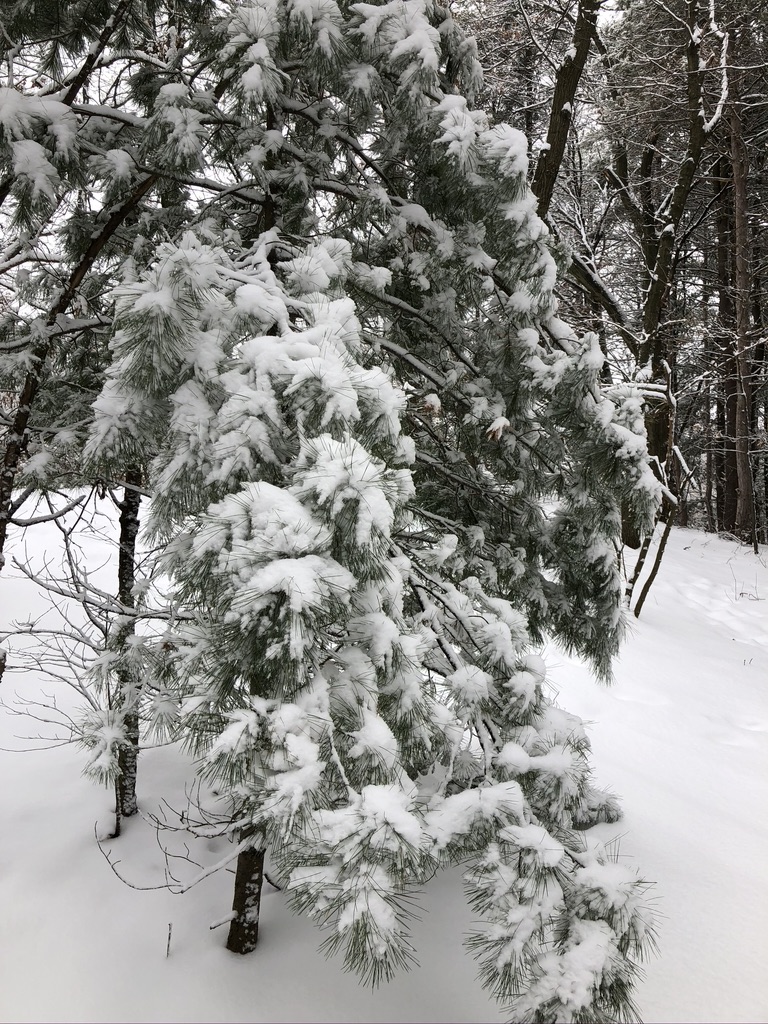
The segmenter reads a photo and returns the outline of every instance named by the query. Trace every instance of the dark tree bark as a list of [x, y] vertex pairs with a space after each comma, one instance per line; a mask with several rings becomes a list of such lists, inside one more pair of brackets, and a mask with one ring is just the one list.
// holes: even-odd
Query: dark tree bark
[[744, 141], [741, 121], [740, 72], [732, 67], [729, 73], [730, 99], [730, 115], [729, 119], [734, 212], [733, 223], [735, 333], [734, 373], [735, 395], [735, 456], [737, 476], [737, 499], [735, 517], [735, 531], [741, 539], [753, 542], [757, 551], [753, 484], [750, 450], [752, 395], [751, 361], [749, 354], [750, 300], [751, 281], [749, 263], [749, 232], [747, 218], [747, 190], [748, 156]]
[[233, 902], [232, 908], [234, 915], [230, 925], [226, 946], [228, 950], [240, 954], [251, 953], [256, 947], [258, 940], [261, 895], [263, 886], [265, 849], [248, 848], [240, 852], [237, 860]]
[[576, 94], [596, 30], [597, 16], [602, 0], [580, 0], [572, 42], [557, 72], [545, 148], [539, 157], [531, 187], [538, 201], [538, 214], [544, 220], [547, 216], [568, 140]]
[[[123, 726], [126, 743], [121, 744], [118, 753], [119, 773], [115, 781], [115, 836], [120, 835], [122, 819], [136, 814], [138, 810], [136, 790], [139, 747], [139, 706], [141, 683], [129, 661], [122, 661], [116, 671], [118, 686], [116, 701], [123, 714]], [[136, 582], [136, 550], [139, 522], [141, 472], [132, 467], [126, 473], [125, 486], [120, 506], [118, 568], [118, 599], [124, 608], [135, 609], [134, 587]], [[126, 617], [116, 630], [114, 645], [120, 656], [126, 654], [126, 645], [135, 632], [135, 619]]]
[[717, 531], [717, 520], [715, 506], [713, 499], [714, 469], [714, 457], [711, 433], [711, 422], [708, 421], [708, 432], [706, 444], [705, 465], [705, 471], [706, 477], [705, 481], [704, 502], [707, 521], [706, 531], [713, 533]]
[[721, 156], [716, 165], [717, 210], [715, 220], [717, 243], [718, 336], [716, 340], [716, 349], [719, 355], [721, 386], [721, 396], [718, 406], [718, 431], [721, 447], [718, 463], [718, 528], [726, 532], [734, 532], [736, 520], [737, 471], [735, 438], [736, 428], [736, 370], [733, 356], [735, 320], [733, 297], [731, 286], [731, 261], [732, 191], [729, 167], [725, 158]]
[[665, 503], [660, 520], [664, 526], [652, 568], [642, 588], [634, 609], [634, 616], [638, 619], [652, 586], [657, 576], [676, 515], [677, 510], [674, 506], [670, 506]]
[[723, 442], [723, 468], [722, 529], [729, 533], [735, 532], [738, 500], [738, 470], [736, 454], [737, 412], [737, 383], [734, 371], [734, 360], [729, 352], [726, 362], [725, 376], [723, 384], [724, 397], [723, 402], [724, 423]]
[[640, 366], [645, 365], [650, 359], [655, 370], [665, 357], [663, 337], [661, 330], [662, 318], [669, 292], [675, 260], [677, 232], [694, 186], [708, 133], [702, 114], [702, 93], [705, 65], [702, 60], [698, 22], [698, 5], [695, 0], [686, 0], [686, 20], [689, 32], [689, 40], [686, 47], [688, 136], [686, 149], [662, 224], [655, 225], [658, 232], [653, 241], [653, 259], [649, 266], [649, 285], [643, 311], [643, 324], [644, 342], [640, 352]]

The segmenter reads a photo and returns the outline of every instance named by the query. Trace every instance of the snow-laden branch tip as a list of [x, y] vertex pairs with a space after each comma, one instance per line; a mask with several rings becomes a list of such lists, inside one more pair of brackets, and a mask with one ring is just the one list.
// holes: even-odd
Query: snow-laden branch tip
[[[711, 30], [721, 39], [720, 58], [719, 64], [721, 80], [720, 93], [715, 110], [709, 121], [705, 121], [703, 128], [705, 134], [710, 135], [721, 119], [725, 105], [728, 99], [729, 90], [727, 59], [729, 37], [727, 33], [719, 29], [714, 19], [714, 0], [712, 0]], [[705, 117], [702, 105], [700, 116]]]

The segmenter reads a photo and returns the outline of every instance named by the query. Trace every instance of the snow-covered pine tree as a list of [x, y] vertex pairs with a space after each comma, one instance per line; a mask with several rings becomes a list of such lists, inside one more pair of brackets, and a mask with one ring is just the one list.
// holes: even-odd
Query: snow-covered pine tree
[[479, 75], [473, 47], [444, 8], [427, 0], [353, 5], [324, 0], [183, 5], [124, 0], [109, 4], [13, 5], [0, 45], [12, 77], [0, 94], [0, 198], [11, 213], [2, 273], [20, 273], [3, 325], [3, 386], [19, 398], [5, 438], [0, 543], [22, 467], [28, 483], [46, 486], [77, 467], [90, 416], [80, 396], [99, 385], [103, 329], [119, 306], [108, 377], [95, 407], [86, 465], [113, 478], [150, 465], [154, 533], [186, 619], [159, 649], [157, 718], [169, 721], [169, 701], [180, 702], [178, 729], [231, 798], [242, 868], [235, 945], [255, 941], [247, 899], [257, 896], [260, 852], [269, 844], [298, 906], [317, 916], [352, 966], [376, 981], [409, 956], [404, 896], [451, 858], [468, 862], [470, 897], [490, 924], [472, 940], [488, 983], [519, 1020], [598, 1020], [631, 1017], [630, 984], [649, 924], [637, 877], [573, 832], [616, 809], [589, 784], [588, 745], [580, 722], [553, 705], [533, 643], [548, 633], [590, 657], [604, 676], [622, 633], [616, 546], [622, 498], [643, 522], [657, 499], [647, 467], [638, 397], [630, 390], [600, 391], [595, 340], [576, 338], [554, 315], [555, 259], [526, 183], [526, 140], [471, 107]]
[[[340, 289], [349, 271], [349, 246], [342, 240], [325, 238], [300, 249], [271, 232], [238, 264], [222, 245], [207, 245], [191, 234], [159, 251], [157, 266], [120, 292], [113, 375], [100, 407], [93, 449], [142, 442], [115, 411], [165, 403], [169, 416], [155, 470], [154, 531], [165, 542], [162, 566], [175, 582], [174, 599], [193, 617], [173, 634], [181, 708], [180, 733], [202, 761], [204, 774], [231, 798], [239, 859], [230, 947], [245, 952], [256, 944], [263, 850], [270, 848], [295, 903], [329, 928], [328, 948], [342, 947], [347, 964], [375, 982], [410, 960], [406, 899], [444, 863], [467, 861], [470, 899], [492, 924], [471, 941], [483, 959], [483, 978], [519, 1019], [558, 1020], [573, 1010], [628, 1015], [634, 956], [649, 937], [641, 880], [573, 831], [595, 812], [611, 813], [589, 786], [588, 744], [579, 720], [555, 707], [544, 688], [545, 666], [531, 651], [525, 619], [508, 601], [488, 594], [475, 576], [455, 585], [443, 568], [456, 548], [455, 536], [429, 537], [413, 511], [412, 447], [399, 428], [408, 401], [384, 371], [359, 362], [366, 351], [352, 303]], [[326, 275], [325, 293], [316, 288], [320, 265]]]
[[588, 743], [580, 721], [555, 706], [533, 643], [548, 634], [587, 655], [604, 676], [622, 633], [617, 547], [622, 499], [646, 522], [658, 496], [647, 466], [639, 398], [629, 389], [599, 390], [600, 353], [593, 338], [578, 339], [557, 319], [552, 293], [557, 266], [526, 183], [526, 141], [470, 106], [479, 75], [473, 47], [446, 10], [425, 0], [372, 4], [266, 1], [232, 5], [192, 34], [174, 72], [144, 82], [148, 107], [146, 161], [161, 149], [225, 187], [176, 235], [128, 267], [120, 290], [112, 366], [95, 411], [88, 458], [151, 463], [152, 528], [178, 606], [190, 617], [163, 641], [162, 677], [179, 703], [178, 731], [231, 802], [239, 862], [231, 947], [244, 951], [255, 944], [262, 852], [269, 847], [296, 905], [328, 928], [328, 948], [342, 948], [347, 964], [375, 982], [409, 959], [406, 898], [443, 863], [465, 861], [470, 900], [489, 922], [472, 940], [486, 982], [520, 1021], [629, 1019], [637, 960], [652, 931], [637, 872], [616, 864], [580, 830], [616, 815], [615, 802], [589, 785]]

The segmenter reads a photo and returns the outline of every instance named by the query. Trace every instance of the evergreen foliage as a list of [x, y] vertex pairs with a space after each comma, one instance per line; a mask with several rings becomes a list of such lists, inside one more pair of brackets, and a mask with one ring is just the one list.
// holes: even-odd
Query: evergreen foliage
[[[232, 805], [232, 830], [245, 846], [269, 846], [295, 905], [328, 930], [327, 947], [374, 984], [411, 960], [407, 910], [418, 887], [446, 862], [465, 862], [468, 899], [488, 924], [470, 939], [485, 981], [518, 1022], [632, 1020], [631, 985], [653, 927], [637, 872], [616, 862], [582, 830], [618, 814], [614, 798], [590, 785], [589, 745], [580, 720], [556, 707], [536, 645], [548, 634], [587, 657], [605, 679], [623, 633], [618, 556], [622, 504], [647, 528], [658, 502], [658, 486], [648, 467], [640, 399], [631, 387], [600, 388], [602, 357], [594, 335], [579, 338], [555, 315], [556, 258], [528, 187], [525, 136], [472, 106], [481, 79], [474, 46], [445, 9], [427, 0], [348, 4], [325, 0], [263, 0], [254, 4], [119, 4], [109, 45], [75, 27], [79, 4], [60, 4], [67, 26], [37, 51], [42, 73], [61, 83], [66, 59], [95, 52], [106, 103], [74, 102], [80, 87], [6, 89], [0, 94], [4, 171], [15, 168], [11, 215], [31, 239], [38, 222], [58, 236], [74, 275], [115, 217], [77, 298], [91, 319], [73, 351], [54, 340], [55, 329], [73, 321], [41, 256], [35, 255], [22, 313], [54, 303], [26, 324], [18, 311], [8, 323], [10, 381], [33, 360], [39, 395], [24, 474], [59, 474], [68, 444], [84, 454], [84, 472], [119, 479], [128, 467], [143, 467], [153, 497], [149, 529], [179, 617], [155, 650], [150, 686], [159, 724], [184, 741]], [[108, 352], [97, 342], [100, 392], [88, 411], [68, 397], [53, 424], [57, 375], [74, 392], [83, 348], [113, 318]], [[17, 3], [9, 33], [28, 31], [28, 6]]]

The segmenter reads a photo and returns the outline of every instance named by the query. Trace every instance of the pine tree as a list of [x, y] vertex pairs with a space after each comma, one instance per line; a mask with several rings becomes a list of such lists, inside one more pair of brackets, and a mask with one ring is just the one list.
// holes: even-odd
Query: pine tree
[[[148, 528], [179, 619], [153, 651], [156, 718], [188, 746], [231, 807], [230, 825], [238, 859], [230, 948], [245, 951], [255, 945], [264, 850], [270, 850], [293, 903], [327, 930], [327, 947], [374, 984], [409, 962], [408, 899], [444, 863], [465, 863], [469, 898], [488, 923], [471, 941], [486, 983], [519, 1021], [630, 1019], [636, 961], [653, 933], [640, 879], [582, 833], [594, 821], [616, 819], [615, 799], [591, 786], [587, 739], [580, 721], [554, 705], [535, 645], [549, 635], [588, 657], [604, 678], [623, 633], [618, 558], [622, 502], [647, 526], [658, 500], [658, 487], [647, 466], [640, 397], [629, 387], [600, 390], [600, 350], [594, 335], [580, 339], [558, 318], [553, 293], [558, 259], [528, 188], [525, 136], [472, 107], [481, 80], [474, 47], [445, 9], [427, 0], [349, 5], [328, 0], [263, 0], [218, 11], [200, 4], [185, 23], [172, 5], [127, 3], [114, 16], [125, 19], [113, 53], [121, 105], [108, 113], [85, 98], [72, 112], [106, 137], [82, 142], [102, 180], [131, 201], [130, 252], [114, 253], [104, 302], [114, 323], [105, 377], [87, 431], [85, 471], [114, 474], [114, 467], [145, 467], [153, 499]], [[141, 24], [163, 25], [167, 52], [147, 59]]]
[[471, 941], [487, 983], [518, 1020], [593, 1020], [630, 1018], [635, 962], [652, 931], [637, 873], [614, 862], [580, 830], [618, 814], [613, 798], [591, 787], [587, 739], [579, 720], [554, 706], [533, 644], [546, 633], [589, 656], [605, 676], [622, 634], [617, 554], [622, 499], [647, 523], [658, 492], [646, 463], [640, 401], [631, 390], [599, 391], [601, 356], [594, 336], [580, 340], [557, 318], [552, 293], [557, 264], [526, 183], [525, 139], [470, 106], [479, 79], [473, 46], [444, 9], [420, 2], [380, 5], [263, 3], [233, 10], [200, 33], [196, 80], [158, 85], [151, 121], [182, 162], [191, 151], [217, 175], [237, 182], [119, 287], [112, 364], [97, 409], [88, 455], [151, 463], [151, 530], [177, 606], [188, 616], [165, 641], [165, 679], [179, 704], [178, 732], [230, 803], [239, 859], [230, 947], [244, 952], [256, 943], [263, 851], [269, 848], [294, 903], [328, 930], [327, 948], [342, 951], [347, 965], [375, 983], [412, 958], [407, 928], [409, 896], [443, 863], [465, 861], [470, 900], [489, 922]]

